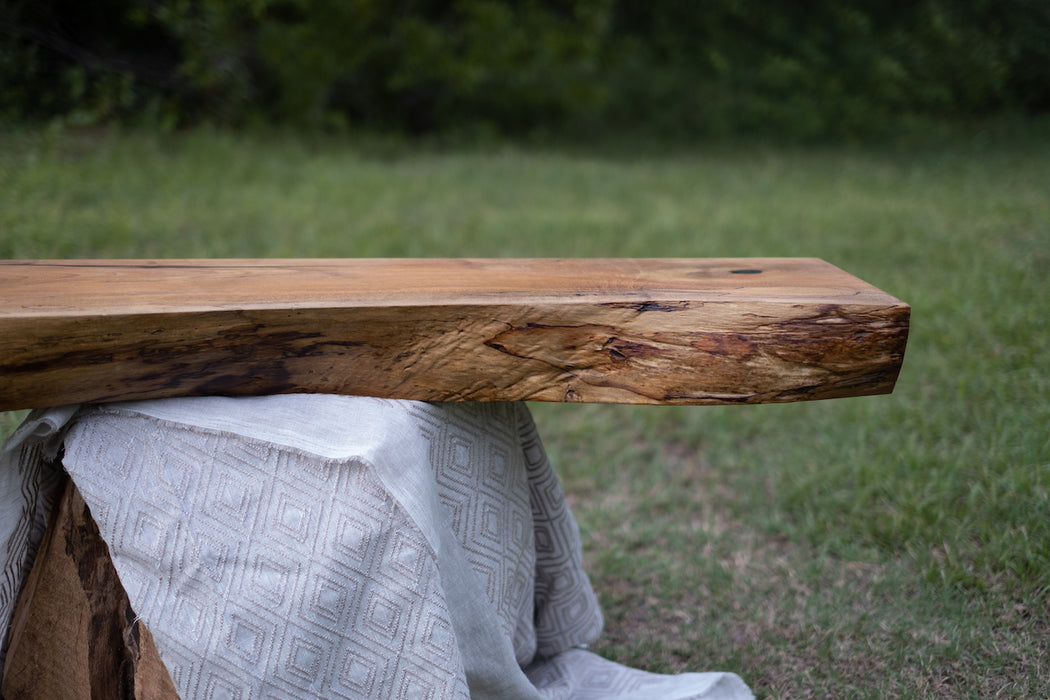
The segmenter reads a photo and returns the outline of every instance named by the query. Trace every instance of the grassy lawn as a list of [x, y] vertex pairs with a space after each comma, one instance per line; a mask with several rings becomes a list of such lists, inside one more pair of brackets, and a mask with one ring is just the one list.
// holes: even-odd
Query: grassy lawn
[[[1050, 697], [1050, 173], [1050, 131], [1044, 123], [1009, 133], [981, 130], [911, 146], [795, 148], [740, 145], [663, 149], [412, 148], [376, 139], [310, 140], [281, 135], [18, 132], [0, 133], [0, 257], [711, 256], [816, 256], [830, 261], [912, 304], [912, 334], [898, 390], [891, 396], [776, 406], [680, 408], [537, 404], [532, 407], [580, 523], [592, 578], [605, 606], [607, 627], [599, 652], [656, 671], [723, 669], [737, 671], [765, 698], [826, 697]], [[20, 416], [6, 413], [0, 432], [9, 433]]]

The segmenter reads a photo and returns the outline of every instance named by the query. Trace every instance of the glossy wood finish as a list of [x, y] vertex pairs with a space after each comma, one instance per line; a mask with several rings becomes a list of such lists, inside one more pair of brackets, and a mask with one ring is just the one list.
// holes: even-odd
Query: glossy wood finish
[[250, 395], [296, 392], [326, 392], [436, 401], [517, 400], [668, 404], [722, 404], [780, 402], [888, 393], [893, 388], [905, 353], [910, 309], [905, 303], [821, 260], [806, 258], [703, 259], [481, 259], [0, 261], [0, 411], [61, 404], [197, 395]]

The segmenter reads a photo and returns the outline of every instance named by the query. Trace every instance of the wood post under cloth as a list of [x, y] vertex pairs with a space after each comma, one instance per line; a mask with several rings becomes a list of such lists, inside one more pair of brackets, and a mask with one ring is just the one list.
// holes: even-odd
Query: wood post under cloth
[[157, 652], [148, 629], [137, 620], [96, 525], [73, 482], [69, 479], [47, 530], [21, 594], [9, 630], [9, 644], [0, 693], [5, 700], [74, 700], [104, 698], [135, 700], [176, 699], [178, 695], [167, 670]]

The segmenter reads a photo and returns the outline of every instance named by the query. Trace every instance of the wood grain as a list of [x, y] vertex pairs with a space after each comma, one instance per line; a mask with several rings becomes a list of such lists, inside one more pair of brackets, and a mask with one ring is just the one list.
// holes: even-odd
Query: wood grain
[[704, 259], [465, 259], [0, 261], [0, 410], [78, 403], [195, 395], [249, 395], [296, 392], [324, 392], [436, 401], [516, 400], [670, 404], [719, 404], [781, 402], [888, 393], [893, 389], [905, 353], [910, 306], [824, 261], [808, 258]]
[[56, 508], [18, 602], [10, 628], [8, 649], [1, 692], [6, 700], [46, 698], [50, 700], [88, 700], [92, 698], [118, 698], [130, 700], [177, 699], [176, 689], [147, 629], [137, 620], [109, 555], [109, 551], [72, 480], [67, 480], [65, 491]]

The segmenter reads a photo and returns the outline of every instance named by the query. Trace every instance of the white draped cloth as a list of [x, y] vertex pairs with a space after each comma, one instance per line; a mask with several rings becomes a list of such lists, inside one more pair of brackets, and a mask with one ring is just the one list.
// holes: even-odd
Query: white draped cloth
[[752, 698], [747, 686], [733, 673], [652, 674], [610, 662], [584, 649], [601, 633], [602, 615], [583, 565], [576, 525], [525, 404], [425, 403], [320, 395], [289, 395], [251, 398], [189, 398], [35, 411], [0, 452], [0, 542], [4, 568], [0, 588], [0, 623], [5, 630], [54, 499], [62, 468], [72, 476], [100, 529], [134, 609], [149, 629], [182, 698], [516, 698], [572, 700]]

